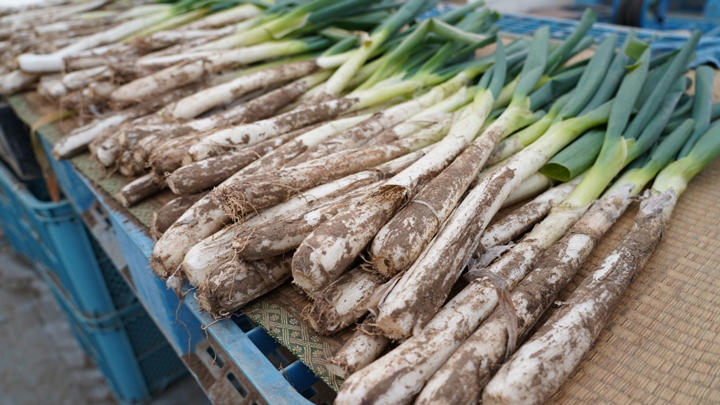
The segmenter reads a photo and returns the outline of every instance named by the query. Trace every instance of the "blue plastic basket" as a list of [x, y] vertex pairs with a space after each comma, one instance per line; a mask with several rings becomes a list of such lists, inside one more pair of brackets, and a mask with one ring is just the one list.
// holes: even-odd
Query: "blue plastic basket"
[[[530, 35], [541, 26], [549, 26], [552, 37], [559, 40], [565, 39], [576, 27], [578, 21], [572, 20], [508, 13], [504, 13], [496, 23], [501, 32], [519, 35]], [[633, 29], [636, 33], [638, 38], [650, 42], [651, 48], [654, 54], [664, 53], [679, 48], [687, 39], [688, 35], [665, 33], [660, 31], [645, 29]], [[720, 67], [720, 38], [709, 36], [703, 36], [696, 49], [696, 58], [691, 64], [691, 68], [701, 64], [710, 63]], [[595, 23], [587, 34], [598, 42], [607, 36], [616, 33], [619, 37], [619, 42], [623, 41], [626, 35], [630, 32], [631, 28], [603, 23]]]
[[[54, 257], [46, 244], [37, 242], [43, 237], [31, 224], [29, 212], [20, 195], [31, 195], [28, 187], [17, 179], [12, 172], [0, 163], [0, 224], [7, 240], [16, 252], [30, 262], [38, 262], [50, 267], [56, 265]], [[37, 207], [43, 209], [44, 213], [52, 213], [60, 222], [72, 214], [72, 208], [66, 203], [51, 204], [43, 203], [38, 200]]]
[[[636, 21], [640, 27], [666, 31], [671, 30], [701, 30], [704, 34], [718, 35], [716, 30], [720, 25], [719, 14], [720, 1], [714, 0], [689, 1], [685, 0], [661, 0], [656, 2], [644, 1], [641, 8], [636, 11]], [[574, 0], [574, 7], [590, 7], [596, 9], [600, 21], [610, 23], [622, 20], [623, 8], [620, 0]]]
[[142, 307], [131, 289], [94, 239], [90, 237], [84, 225], [68, 201], [58, 203], [41, 201], [4, 166], [0, 165], [0, 224], [8, 241], [19, 254], [34, 264], [67, 315], [75, 336], [87, 354], [91, 356], [121, 403], [143, 402], [188, 371], [173, 349]]
[[[539, 27], [546, 26], [550, 27], [551, 37], [558, 40], [563, 40], [577, 27], [577, 21], [573, 20], [540, 16], [511, 13], [503, 13], [500, 18], [495, 24], [501, 33], [516, 35], [531, 36]], [[620, 43], [631, 30], [635, 31], [639, 39], [650, 42], [651, 48], [655, 55], [677, 49], [687, 40], [688, 35], [664, 32], [656, 30], [627, 27], [604, 23], [595, 23], [587, 34], [592, 37], [598, 42], [607, 36], [613, 34], [618, 34]], [[695, 60], [691, 63], [691, 67], [709, 63], [720, 68], [720, 37], [716, 37], [720, 32], [713, 31], [702, 37], [697, 47]], [[443, 2], [436, 7], [422, 15], [420, 19], [434, 17], [455, 7]], [[696, 26], [688, 25], [683, 27], [678, 26], [677, 29], [696, 29]]]
[[[309, 368], [294, 356], [282, 350], [281, 345], [262, 328], [243, 315], [224, 320], [214, 320], [206, 313], [200, 312], [197, 301], [190, 291], [181, 305], [173, 292], [149, 270], [149, 257], [153, 244], [152, 240], [133, 223], [120, 213], [106, 206], [128, 264], [129, 271], [137, 288], [138, 294], [148, 306], [167, 335], [172, 337], [183, 352], [189, 355], [197, 353], [195, 346], [202, 346], [206, 336], [212, 337], [217, 345], [210, 356], [215, 359], [222, 350], [221, 362], [231, 359], [238, 367], [217, 379], [226, 379], [231, 383], [230, 390], [236, 390], [244, 400], [252, 390], [254, 397], [263, 399], [269, 404], [309, 404], [308, 399], [319, 404], [323, 394], [314, 388], [319, 380]], [[178, 327], [176, 313], [184, 313], [196, 319], [185, 318], [183, 322], [188, 328]], [[200, 324], [206, 325], [204, 331], [200, 329]], [[230, 393], [226, 393], [228, 398], [233, 398]], [[183, 333], [191, 333], [191, 338]]]

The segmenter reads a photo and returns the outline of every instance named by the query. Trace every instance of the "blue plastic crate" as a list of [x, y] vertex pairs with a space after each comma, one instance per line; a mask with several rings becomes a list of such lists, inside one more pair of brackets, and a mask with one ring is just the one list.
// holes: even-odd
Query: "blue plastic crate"
[[[54, 277], [52, 272], [41, 266], [38, 269], [68, 317], [74, 333], [86, 353], [94, 359], [96, 364], [105, 376], [108, 384], [122, 403], [135, 403], [143, 401], [151, 394], [161, 391], [178, 378], [188, 371], [136, 299], [127, 300], [123, 307], [119, 307], [117, 311], [98, 317], [89, 317], [81, 313], [67, 293]], [[126, 351], [122, 355], [135, 360], [137, 374], [143, 381], [149, 394], [144, 397], [123, 397], [128, 391], [127, 384], [129, 377], [121, 374], [113, 362], [104, 352], [105, 340], [115, 338], [119, 333], [127, 336], [127, 347], [117, 347]]]
[[[117, 205], [105, 201], [110, 197], [98, 190], [67, 161], [56, 161], [51, 154], [52, 145], [44, 141], [44, 149], [49, 157], [61, 188], [77, 211], [85, 213], [100, 206], [114, 229], [115, 241], [120, 247], [128, 268], [127, 276], [132, 282], [135, 293], [149, 314], [154, 324], [160, 328], [174, 350], [184, 358], [190, 358], [205, 349], [209, 335], [217, 342], [216, 350], [220, 351], [237, 366], [232, 371], [221, 377], [230, 390], [237, 390], [244, 402], [248, 391], [252, 391], [255, 397], [273, 404], [309, 404], [308, 399], [321, 403], [326, 396], [316, 390], [319, 379], [300, 361], [284, 352], [279, 343], [260, 327], [243, 317], [222, 321], [209, 320], [207, 314], [200, 314], [197, 304], [190, 293], [182, 304], [173, 291], [168, 290], [164, 283], [150, 271], [149, 258], [153, 248], [154, 242], [147, 232], [127, 218], [127, 212], [118, 211]], [[208, 371], [192, 369], [206, 376]], [[148, 356], [148, 365], [157, 363]], [[238, 380], [244, 380], [248, 385], [240, 384]]]
[[67, 315], [73, 331], [84, 350], [92, 357], [121, 403], [143, 402], [188, 371], [173, 349], [142, 307], [131, 289], [94, 239], [90, 237], [84, 225], [68, 201], [58, 203], [41, 201], [5, 167], [0, 164], [0, 224], [9, 242], [18, 253], [34, 264]]
[[[501, 33], [507, 33], [517, 35], [530, 35], [541, 26], [549, 26], [552, 38], [560, 40], [564, 39], [577, 27], [577, 21], [564, 19], [509, 13], [504, 13], [496, 23]], [[598, 42], [607, 36], [615, 33], [619, 35], [619, 41], [622, 42], [627, 34], [633, 29], [636, 33], [638, 38], [650, 42], [652, 51], [655, 55], [677, 49], [688, 39], [687, 35], [665, 33], [661, 31], [642, 29], [637, 29], [602, 23], [595, 23], [587, 34]], [[720, 38], [707, 35], [702, 37], [696, 49], [696, 57], [690, 67], [710, 63], [720, 68]]]
[[27, 134], [27, 127], [14, 113], [9, 106], [0, 103], [0, 157], [15, 174], [19, 178], [24, 181], [29, 181], [42, 178], [42, 172], [35, 158], [30, 138]]
[[[223, 351], [237, 366], [237, 370], [250, 385], [246, 386], [240, 384], [236, 375], [229, 373], [225, 376], [243, 397], [251, 390], [259, 397], [271, 404], [309, 404], [308, 399], [315, 400], [318, 393], [313, 387], [319, 380], [307, 366], [292, 356], [288, 357], [280, 352], [280, 344], [263, 329], [243, 316], [226, 320], [214, 320], [206, 313], [202, 313], [191, 291], [186, 295], [183, 304], [150, 270], [149, 259], [153, 244], [152, 239], [133, 222], [126, 219], [124, 214], [106, 205], [119, 241], [126, 258], [131, 276], [138, 290], [138, 294], [154, 314], [154, 318], [170, 336], [174, 337], [179, 348], [185, 354], [195, 353], [195, 346], [203, 342], [206, 332], [218, 343], [217, 349]], [[194, 319], [183, 318], [183, 325], [177, 325], [177, 312], [185, 313]], [[190, 333], [191, 337], [177, 333], [183, 331]], [[177, 310], [180, 303], [182, 311]]]
[[[76, 208], [81, 207], [89, 208], [98, 202], [108, 214], [129, 270], [128, 277], [132, 280], [137, 296], [176, 351], [184, 357], [192, 356], [197, 352], [196, 347], [205, 345], [209, 333], [218, 344], [217, 350], [221, 350], [237, 365], [236, 372], [242, 373], [249, 386], [240, 386], [236, 375], [229, 373], [225, 376], [241, 394], [250, 389], [260, 398], [271, 404], [309, 404], [308, 399], [317, 402], [322, 395], [313, 387], [319, 380], [309, 368], [293, 356], [281, 353], [281, 345], [263, 329], [253, 324], [244, 316], [230, 320], [216, 321], [204, 313], [200, 313], [196, 300], [189, 294], [183, 303], [150, 270], [149, 260], [154, 243], [146, 231], [127, 218], [128, 214], [117, 210], [117, 206], [105, 202], [107, 197], [92, 186], [89, 181], [76, 171], [69, 162], [52, 161], [61, 187]], [[50, 145], [45, 145], [47, 151]]]
[[[716, 29], [720, 27], [719, 11], [720, 7], [720, 0], [702, 0], [698, 1], [676, 0], [662, 0], [655, 2], [645, 0], [640, 10], [635, 10], [637, 13], [630, 23], [637, 23], [641, 27], [666, 31], [671, 30], [699, 30], [706, 34], [717, 35]], [[622, 19], [623, 10], [620, 0], [574, 0], [574, 7], [591, 7], [597, 10], [600, 22], [617, 23]]]
[[[552, 38], [559, 40], [565, 39], [577, 26], [576, 20], [512, 13], [503, 13], [500, 18], [495, 24], [501, 33], [526, 36], [531, 36], [540, 26], [549, 26]], [[607, 36], [613, 34], [618, 34], [620, 43], [632, 29], [640, 40], [649, 41], [654, 55], [678, 49], [687, 39], [687, 35], [672, 33], [649, 29], [634, 28], [604, 23], [595, 23], [587, 34], [599, 42]], [[710, 63], [720, 68], [720, 28], [709, 28], [702, 24], [696, 25], [687, 21], [671, 28], [692, 30], [699, 29], [706, 33], [701, 39], [696, 49], [696, 59], [691, 63], [691, 67]], [[442, 3], [420, 16], [419, 19], [432, 18], [455, 7], [442, 1]]]
[[[54, 257], [46, 244], [37, 242], [43, 237], [32, 225], [30, 219], [31, 215], [20, 196], [30, 194], [29, 190], [24, 183], [20, 182], [6, 166], [0, 163], [0, 224], [7, 240], [17, 253], [30, 262], [40, 262], [47, 266], [55, 266]], [[63, 218], [72, 214], [72, 210], [67, 203], [46, 205], [39, 201], [37, 205], [52, 209], [57, 218]]]

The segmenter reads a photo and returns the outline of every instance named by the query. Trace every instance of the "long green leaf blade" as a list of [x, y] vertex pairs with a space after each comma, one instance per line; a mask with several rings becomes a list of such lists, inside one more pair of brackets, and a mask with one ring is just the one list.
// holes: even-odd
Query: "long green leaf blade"
[[571, 34], [559, 47], [554, 50], [548, 58], [544, 73], [549, 73], [555, 70], [561, 63], [565, 55], [573, 49], [585, 36], [597, 19], [595, 12], [588, 8], [583, 14], [578, 24], [575, 29]]
[[712, 112], [712, 90], [713, 86], [714, 72], [712, 68], [708, 66], [701, 66], [696, 69], [696, 78], [695, 95], [693, 101], [692, 117], [695, 122], [693, 132], [689, 140], [682, 148], [679, 155], [680, 158], [687, 156], [694, 144], [707, 130], [709, 126]]
[[592, 166], [599, 154], [602, 147], [605, 131], [603, 130], [591, 130], [569, 145], [544, 165], [540, 172], [552, 179], [564, 182], [569, 181]]
[[538, 29], [534, 34], [532, 43], [530, 48], [530, 52], [525, 60], [523, 67], [520, 74], [520, 78], [513, 94], [513, 102], [518, 102], [526, 97], [530, 93], [542, 76], [548, 59], [549, 27], [545, 26]]
[[691, 60], [694, 50], [700, 38], [701, 34], [699, 31], [695, 31], [681, 48], [677, 55], [672, 61], [665, 74], [655, 86], [653, 91], [642, 106], [625, 132], [625, 138], [636, 138], [637, 136], [656, 112], [665, 95], [678, 77], [684, 73]]
[[612, 98], [620, 85], [623, 78], [626, 73], [625, 66], [629, 63], [630, 59], [626, 52], [627, 48], [634, 39], [636, 35], [634, 31], [630, 31], [626, 38], [620, 51], [616, 52], [612, 62], [606, 73], [600, 86], [590, 101], [578, 115], [581, 116], [603, 104]]
[[563, 119], [566, 117], [574, 117], [581, 111], [594, 95], [610, 65], [613, 55], [615, 46], [617, 42], [617, 34], [613, 34], [605, 38], [598, 47], [579, 81], [571, 99], [565, 106], [559, 115]]

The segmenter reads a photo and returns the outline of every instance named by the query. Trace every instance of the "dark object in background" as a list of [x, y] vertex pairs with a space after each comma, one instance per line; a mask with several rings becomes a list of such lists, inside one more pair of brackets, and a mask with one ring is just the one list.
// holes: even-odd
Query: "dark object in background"
[[598, 14], [598, 21], [613, 24], [663, 31], [677, 31], [669, 35], [676, 38], [679, 32], [688, 32], [698, 29], [706, 36], [705, 40], [711, 39], [716, 40], [720, 37], [720, 0], [573, 0], [573, 9], [593, 8]]
[[[643, 9], [644, 3], [648, 0], [620, 0], [620, 4], [615, 16], [615, 23], [622, 25], [637, 27], [642, 27], [642, 17], [645, 10]], [[653, 15], [658, 19], [661, 24], [664, 19], [664, 13], [658, 13], [658, 1], [650, 2], [647, 12], [653, 9]]]
[[0, 157], [22, 181], [28, 181], [37, 179], [42, 176], [42, 171], [35, 157], [30, 136], [30, 130], [15, 114], [9, 106], [5, 104], [0, 104]]

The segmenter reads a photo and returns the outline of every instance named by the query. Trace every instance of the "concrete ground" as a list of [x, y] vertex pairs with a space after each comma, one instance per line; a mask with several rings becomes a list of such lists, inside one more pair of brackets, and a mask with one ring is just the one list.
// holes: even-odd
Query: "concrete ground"
[[[4, 405], [33, 405], [40, 404], [97, 405], [114, 404], [115, 400], [102, 375], [75, 340], [62, 312], [53, 297], [49, 289], [31, 266], [14, 255], [10, 247], [2, 240], [0, 234], [0, 402]], [[188, 376], [174, 384], [164, 393], [150, 403], [154, 405], [186, 404], [203, 405], [209, 402], [193, 378]]]

